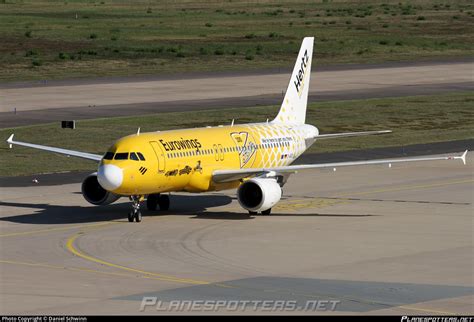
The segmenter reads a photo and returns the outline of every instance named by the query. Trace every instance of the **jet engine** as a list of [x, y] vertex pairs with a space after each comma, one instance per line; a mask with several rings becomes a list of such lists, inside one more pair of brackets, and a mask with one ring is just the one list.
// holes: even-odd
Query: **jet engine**
[[99, 183], [97, 177], [97, 173], [92, 173], [86, 177], [82, 183], [82, 187], [81, 188], [83, 196], [85, 200], [94, 205], [107, 205], [112, 203], [121, 197], [120, 196], [112, 193], [104, 189]]
[[276, 179], [270, 178], [253, 178], [243, 183], [239, 188], [237, 192], [237, 197], [240, 204], [246, 210], [253, 212], [261, 212], [272, 208], [280, 199], [282, 195], [282, 191], [280, 186]]

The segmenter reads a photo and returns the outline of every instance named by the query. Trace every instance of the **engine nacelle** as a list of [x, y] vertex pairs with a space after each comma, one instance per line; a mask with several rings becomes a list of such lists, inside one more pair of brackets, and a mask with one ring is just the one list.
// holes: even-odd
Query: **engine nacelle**
[[281, 198], [282, 194], [282, 190], [276, 179], [268, 178], [254, 178], [243, 183], [239, 188], [237, 192], [237, 197], [240, 204], [244, 209], [255, 212], [259, 212], [267, 210], [273, 207]]
[[97, 173], [92, 173], [84, 179], [83, 183], [81, 188], [83, 196], [89, 203], [96, 205], [107, 205], [112, 203], [121, 197], [120, 196], [112, 193], [104, 189], [99, 183], [97, 177]]

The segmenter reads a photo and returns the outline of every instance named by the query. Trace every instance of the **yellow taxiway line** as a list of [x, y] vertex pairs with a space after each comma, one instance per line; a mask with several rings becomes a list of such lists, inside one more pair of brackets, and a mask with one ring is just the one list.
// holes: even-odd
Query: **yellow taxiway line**
[[104, 260], [87, 255], [82, 252], [76, 248], [74, 244], [77, 239], [81, 235], [80, 233], [74, 235], [68, 239], [66, 245], [66, 249], [73, 254], [88, 261], [94, 262], [102, 265], [126, 271], [136, 273], [143, 275], [143, 277], [148, 278], [152, 277], [152, 278], [165, 281], [187, 284], [200, 285], [211, 284], [211, 282], [190, 279], [180, 278], [175, 276], [167, 275], [145, 271], [108, 262]]

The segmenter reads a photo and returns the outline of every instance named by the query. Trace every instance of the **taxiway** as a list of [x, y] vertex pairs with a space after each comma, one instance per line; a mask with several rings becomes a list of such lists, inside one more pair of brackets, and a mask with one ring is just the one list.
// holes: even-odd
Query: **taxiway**
[[[33, 124], [46, 123], [68, 119], [81, 119], [117, 116], [140, 115], [150, 113], [205, 110], [222, 108], [280, 104], [288, 83], [290, 71], [272, 71], [204, 73], [168, 76], [56, 81], [41, 83], [0, 84], [0, 129]], [[313, 72], [309, 98], [310, 102], [319, 101], [357, 99], [435, 94], [459, 91], [474, 91], [473, 70], [472, 60], [466, 59], [449, 61], [390, 63], [374, 65], [355, 65], [333, 66], [317, 69]]]
[[[470, 152], [467, 165], [452, 161], [430, 162], [392, 166], [370, 166], [332, 171], [310, 170], [292, 176], [284, 189], [284, 197], [270, 216], [249, 216], [238, 206], [234, 192], [197, 194], [173, 194], [170, 212], [145, 212], [143, 223], [128, 223], [126, 214], [130, 206], [126, 200], [104, 207], [93, 207], [81, 198], [79, 184], [0, 188], [0, 311], [4, 314], [159, 314], [153, 307], [139, 313], [142, 296], [156, 296], [164, 302], [176, 300], [292, 300], [302, 303], [307, 300], [324, 299], [341, 301], [335, 313], [451, 315], [474, 314], [474, 278], [473, 209], [474, 168]], [[307, 311], [294, 313], [324, 313]], [[243, 313], [260, 313], [252, 310]]]

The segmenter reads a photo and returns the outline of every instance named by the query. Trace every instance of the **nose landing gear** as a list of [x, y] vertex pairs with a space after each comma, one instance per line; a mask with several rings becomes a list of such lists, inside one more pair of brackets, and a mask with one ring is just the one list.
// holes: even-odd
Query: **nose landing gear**
[[140, 209], [140, 203], [143, 199], [143, 196], [130, 196], [130, 200], [132, 201], [132, 209], [129, 213], [128, 216], [128, 220], [129, 222], [133, 222], [134, 220], [137, 222], [141, 222], [142, 218], [142, 215]]
[[[151, 194], [147, 196], [146, 205], [147, 209], [153, 211], [159, 206], [160, 210], [168, 210], [170, 205], [170, 200], [169, 195], [159, 194]], [[131, 222], [135, 221], [137, 222], [141, 222], [142, 216], [140, 209], [140, 203], [145, 199], [143, 195], [133, 195], [129, 197], [132, 202], [132, 210], [128, 214], [128, 221]]]

